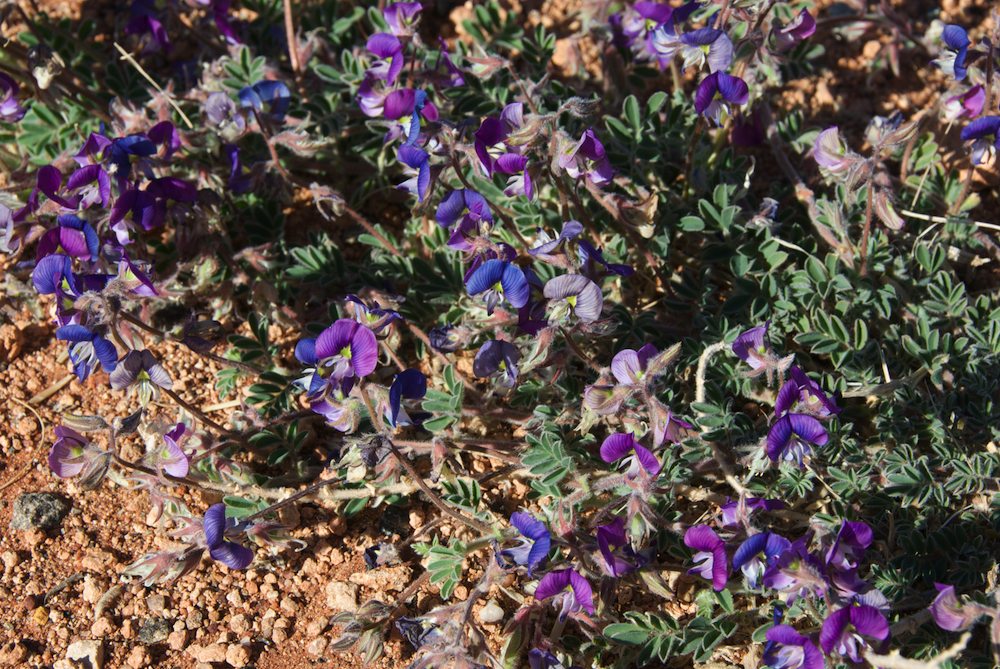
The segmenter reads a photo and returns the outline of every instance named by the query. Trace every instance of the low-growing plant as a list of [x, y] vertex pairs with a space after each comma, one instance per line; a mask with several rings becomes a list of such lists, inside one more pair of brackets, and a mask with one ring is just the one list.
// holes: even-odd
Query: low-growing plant
[[[137, 558], [120, 576], [152, 585], [170, 583], [215, 562], [233, 570], [310, 542], [292, 538], [281, 509], [320, 503], [349, 518], [366, 508], [429, 504], [436, 515], [410, 538], [367, 548], [368, 568], [419, 561], [424, 569], [397, 598], [338, 615], [334, 648], [377, 659], [390, 633], [411, 644], [411, 667], [630, 667], [719, 659], [776, 668], [996, 666], [1000, 661], [1000, 600], [997, 595], [1000, 300], [996, 288], [997, 224], [975, 219], [996, 210], [993, 185], [1000, 142], [998, 18], [962, 26], [903, 13], [884, 3], [815, 4], [772, 0], [579, 3], [557, 28], [505, 2], [468, 3], [451, 31], [439, 8], [411, 1], [388, 4], [246, 2], [237, 22], [226, 3], [135, 3], [115, 44], [74, 39], [69, 23], [19, 14], [20, 33], [0, 57], [0, 135], [6, 186], [0, 208], [0, 247], [9, 254], [6, 288], [50, 313], [78, 380], [94, 376], [128, 399], [131, 415], [65, 415], [47, 459], [53, 474], [91, 489], [110, 484], [143, 491], [174, 547]], [[780, 92], [819, 69], [826, 53], [868, 34], [880, 45], [869, 76], [902, 77], [900, 59], [915, 61], [931, 92], [918, 110], [885, 96], [874, 119], [789, 105]], [[501, 647], [490, 643], [472, 608], [498, 592], [509, 604]], [[202, 358], [218, 367], [214, 389], [174, 383], [183, 358]], [[232, 401], [224, 418], [203, 409], [212, 391]], [[421, 610], [414, 595], [434, 587], [443, 604]], [[217, 503], [193, 509], [184, 490], [200, 490]], [[126, 442], [142, 445], [142, 458], [125, 459]], [[853, 94], [885, 95], [873, 84]]]

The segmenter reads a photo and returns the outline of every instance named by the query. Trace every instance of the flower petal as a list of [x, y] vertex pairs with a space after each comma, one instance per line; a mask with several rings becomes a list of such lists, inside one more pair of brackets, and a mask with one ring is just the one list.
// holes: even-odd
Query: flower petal
[[633, 451], [636, 444], [632, 433], [614, 433], [606, 438], [603, 442], [600, 448], [600, 454], [603, 461], [607, 463], [613, 463], [627, 456]]

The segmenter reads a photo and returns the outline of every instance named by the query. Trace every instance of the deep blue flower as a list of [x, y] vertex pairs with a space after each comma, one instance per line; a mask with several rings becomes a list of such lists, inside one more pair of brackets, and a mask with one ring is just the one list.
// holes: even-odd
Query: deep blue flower
[[397, 159], [406, 166], [404, 173], [410, 178], [396, 187], [418, 197], [418, 202], [422, 203], [426, 197], [430, 182], [429, 154], [417, 146], [409, 144], [403, 144], [397, 151]]
[[423, 373], [415, 369], [407, 369], [396, 375], [389, 389], [389, 410], [388, 421], [392, 426], [413, 424], [410, 418], [402, 405], [402, 399], [420, 399], [425, 396], [427, 388], [427, 380]]
[[681, 50], [685, 68], [693, 67], [700, 68], [703, 63], [708, 62], [710, 72], [724, 71], [731, 65], [733, 54], [733, 44], [724, 31], [710, 27], [706, 27], [681, 34], [680, 40], [683, 45]]
[[232, 569], [241, 570], [247, 567], [253, 559], [253, 552], [248, 548], [225, 538], [227, 532], [234, 529], [236, 523], [231, 519], [227, 519], [225, 515], [225, 504], [219, 503], [211, 506], [204, 515], [203, 524], [205, 542], [212, 559], [221, 562]]
[[940, 58], [933, 61], [945, 74], [953, 76], [958, 81], [963, 80], [967, 75], [966, 61], [969, 47], [971, 43], [966, 30], [957, 24], [946, 24], [943, 29], [941, 36], [946, 49]]
[[748, 588], [756, 590], [767, 567], [773, 564], [779, 556], [791, 547], [791, 542], [777, 534], [769, 532], [762, 532], [751, 536], [743, 542], [733, 555], [733, 569], [741, 570], [745, 577]]
[[534, 570], [544, 562], [548, 555], [551, 545], [551, 535], [546, 525], [529, 514], [524, 512], [516, 512], [511, 517], [510, 522], [520, 533], [519, 545], [513, 548], [504, 549], [500, 551], [500, 556], [509, 560], [516, 565], [527, 567], [527, 573], [530, 578]]
[[1000, 116], [982, 116], [973, 121], [963, 128], [961, 132], [961, 140], [966, 141], [973, 140], [972, 155], [973, 164], [980, 164], [986, 154], [1000, 152]]
[[474, 375], [479, 378], [488, 378], [500, 372], [500, 384], [505, 387], [512, 387], [516, 382], [518, 374], [518, 365], [521, 355], [517, 347], [509, 342], [498, 340], [490, 340], [484, 344], [476, 354], [473, 364]]
[[786, 461], [795, 463], [799, 468], [804, 468], [805, 464], [811, 456], [812, 446], [823, 446], [829, 441], [829, 435], [819, 420], [812, 416], [804, 414], [786, 414], [776, 420], [767, 435], [766, 453], [773, 462]]
[[238, 94], [241, 107], [252, 110], [259, 114], [267, 114], [270, 119], [277, 123], [282, 122], [291, 102], [291, 92], [283, 82], [271, 80], [263, 80], [240, 90]]
[[384, 100], [383, 114], [387, 120], [398, 121], [386, 135], [384, 141], [388, 142], [402, 136], [405, 144], [416, 144], [422, 126], [421, 119], [433, 122], [438, 120], [438, 112], [436, 106], [429, 100], [425, 90], [405, 88], [396, 90], [388, 94]]
[[49, 230], [39, 239], [36, 252], [37, 256], [41, 258], [54, 253], [59, 253], [85, 261], [97, 260], [100, 241], [94, 228], [90, 223], [72, 214], [65, 214], [57, 217], [57, 226]]
[[707, 76], [699, 85], [696, 91], [694, 104], [696, 112], [712, 120], [716, 125], [720, 126], [724, 124], [725, 120], [731, 113], [731, 105], [744, 105], [749, 99], [749, 89], [745, 81], [740, 78], [721, 71], [716, 71]]
[[469, 295], [474, 296], [484, 294], [487, 306], [487, 312], [491, 315], [495, 308], [502, 300], [506, 300], [513, 308], [519, 308], [525, 305], [528, 301], [530, 291], [528, 282], [523, 271], [516, 265], [510, 262], [498, 259], [491, 259], [482, 264], [466, 281], [466, 287]]
[[76, 324], [67, 324], [55, 330], [57, 339], [69, 342], [69, 355], [73, 365], [74, 372], [81, 381], [86, 379], [96, 368], [99, 363], [106, 372], [113, 372], [117, 364], [118, 354], [113, 344], [107, 339], [82, 325]]
[[486, 232], [494, 224], [488, 201], [478, 192], [468, 189], [458, 189], [450, 192], [442, 199], [436, 211], [435, 218], [438, 224], [451, 231], [451, 236], [447, 245], [458, 250], [469, 251], [473, 250], [471, 239]]

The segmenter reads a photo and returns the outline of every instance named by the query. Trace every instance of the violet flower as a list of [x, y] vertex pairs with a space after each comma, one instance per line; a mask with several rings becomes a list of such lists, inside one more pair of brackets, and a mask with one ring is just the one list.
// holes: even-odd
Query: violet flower
[[246, 121], [243, 115], [239, 111], [235, 101], [225, 92], [213, 92], [206, 99], [203, 106], [204, 113], [211, 126], [216, 130], [225, 141], [230, 142], [234, 141], [246, 131]]
[[560, 609], [559, 618], [563, 621], [570, 613], [584, 610], [593, 616], [595, 610], [593, 599], [593, 591], [590, 585], [584, 577], [574, 569], [567, 568], [550, 572], [543, 577], [536, 588], [534, 595], [535, 599], [540, 601], [555, 598], [557, 605]]
[[830, 655], [835, 653], [858, 664], [862, 661], [865, 649], [869, 647], [869, 639], [884, 641], [889, 637], [890, 632], [888, 623], [884, 615], [876, 608], [866, 605], [848, 605], [828, 615], [820, 631], [820, 644], [824, 652]]
[[218, 503], [209, 507], [204, 516], [203, 523], [205, 541], [211, 558], [224, 564], [231, 569], [238, 570], [244, 569], [252, 562], [254, 555], [250, 549], [235, 542], [226, 540], [225, 537], [226, 533], [235, 527], [235, 522], [225, 517], [225, 503]]
[[1000, 116], [994, 115], [990, 116], [984, 116], [974, 120], [962, 129], [960, 138], [964, 141], [973, 140], [972, 153], [972, 161], [974, 165], [978, 165], [988, 156], [1000, 151]]
[[132, 350], [126, 354], [110, 374], [111, 387], [117, 390], [128, 389], [137, 390], [141, 404], [144, 408], [151, 399], [159, 398], [160, 389], [173, 389], [172, 381], [166, 371], [148, 350]]
[[371, 330], [352, 319], [338, 319], [316, 338], [306, 338], [299, 341], [295, 349], [295, 356], [301, 362], [312, 367], [307, 373], [305, 387], [310, 398], [316, 398], [332, 387], [343, 386], [345, 381], [365, 377], [374, 371], [378, 360], [378, 343], [374, 334]]
[[149, 0], [132, 1], [131, 8], [131, 16], [125, 27], [125, 33], [140, 36], [140, 42], [144, 43], [142, 53], [153, 53], [158, 51], [169, 52], [172, 46], [165, 29], [161, 22], [155, 16], [155, 3]]
[[565, 274], [550, 279], [544, 286], [543, 294], [550, 302], [550, 310], [549, 322], [556, 323], [566, 320], [571, 312], [577, 316], [582, 322], [590, 323], [600, 319], [603, 306], [603, 296], [600, 288], [591, 280], [580, 274]]
[[781, 51], [786, 51], [814, 34], [816, 30], [816, 21], [807, 9], [803, 9], [799, 13], [792, 21], [783, 27], [772, 30], [776, 48]]
[[822, 131], [815, 139], [811, 153], [814, 159], [821, 168], [833, 174], [845, 173], [854, 167], [860, 159], [858, 155], [849, 149], [842, 140], [837, 126], [832, 126]]
[[829, 441], [829, 435], [819, 420], [812, 416], [804, 414], [785, 414], [776, 421], [770, 429], [767, 437], [766, 452], [769, 458], [774, 462], [784, 461], [793, 462], [800, 468], [804, 467], [812, 452], [811, 446], [823, 446]]
[[725, 121], [731, 114], [731, 105], [745, 105], [749, 99], [749, 89], [745, 81], [738, 77], [730, 75], [722, 71], [715, 71], [702, 80], [697, 89], [695, 95], [694, 104], [696, 112], [703, 115], [711, 120], [718, 126], [724, 125]]
[[241, 108], [251, 109], [258, 114], [266, 114], [269, 119], [277, 123], [282, 122], [291, 103], [291, 92], [283, 82], [272, 80], [262, 80], [242, 89], [238, 93]]
[[402, 406], [402, 399], [420, 399], [425, 396], [427, 388], [427, 380], [423, 373], [415, 369], [406, 369], [396, 375], [389, 389], [389, 409], [387, 418], [390, 425], [394, 427], [401, 425], [412, 425], [413, 423], [406, 411]]
[[162, 444], [148, 456], [155, 468], [173, 477], [180, 478], [187, 476], [190, 465], [189, 459], [179, 444], [185, 436], [187, 428], [184, 422], [179, 422], [170, 431], [162, 435]]
[[559, 235], [555, 238], [550, 237], [544, 230], [538, 228], [538, 245], [529, 249], [527, 253], [547, 263], [557, 264], [556, 253], [566, 253], [566, 247], [583, 233], [583, 225], [574, 219], [564, 223]]
[[724, 71], [730, 66], [733, 56], [733, 44], [724, 31], [714, 28], [707, 27], [684, 33], [679, 37], [682, 44], [681, 52], [684, 60], [683, 68], [695, 67], [700, 68], [702, 64], [707, 62], [710, 72]]
[[67, 191], [77, 191], [76, 195], [79, 199], [79, 208], [86, 209], [98, 203], [103, 208], [107, 207], [111, 199], [110, 176], [101, 164], [91, 164], [79, 168], [73, 172], [67, 180], [66, 187]]
[[603, 145], [592, 128], [585, 131], [579, 140], [574, 144], [569, 144], [558, 154], [557, 165], [566, 171], [571, 178], [577, 179], [582, 175], [593, 184], [599, 186], [609, 182], [613, 176], [614, 172], [608, 159]]
[[747, 526], [752, 513], [759, 510], [767, 511], [786, 508], [786, 504], [782, 501], [762, 498], [747, 497], [727, 502], [720, 507], [721, 515], [720, 521], [723, 527], [732, 529]]
[[426, 197], [430, 182], [430, 175], [429, 154], [417, 146], [409, 144], [404, 144], [397, 150], [397, 158], [404, 166], [404, 173], [409, 178], [396, 187], [418, 197], [418, 202], [422, 203]]
[[508, 559], [516, 565], [527, 567], [527, 574], [530, 578], [534, 570], [538, 568], [547, 558], [551, 545], [551, 535], [546, 525], [529, 514], [524, 512], [515, 512], [511, 517], [510, 522], [518, 530], [521, 535], [518, 546], [501, 550], [499, 554], [502, 558]]
[[625, 520], [618, 516], [612, 523], [598, 526], [597, 531], [597, 544], [603, 559], [603, 567], [610, 576], [617, 578], [637, 569], [646, 564], [646, 559], [636, 553], [632, 548], [625, 531]]
[[966, 30], [957, 24], [946, 24], [941, 34], [945, 49], [944, 53], [932, 62], [947, 75], [952, 76], [958, 81], [963, 80], [967, 75], [966, 61], [968, 50], [971, 43]]
[[488, 378], [499, 372], [500, 376], [499, 382], [502, 386], [510, 388], [515, 385], [518, 374], [518, 365], [521, 355], [517, 347], [509, 342], [498, 340], [490, 340], [483, 345], [476, 354], [473, 364], [473, 370], [476, 377], [481, 378]]
[[404, 144], [415, 144], [419, 136], [422, 119], [433, 122], [438, 120], [437, 108], [428, 99], [427, 93], [423, 90], [416, 90], [407, 88], [396, 90], [388, 94], [384, 101], [383, 114], [387, 120], [397, 121], [398, 125], [393, 126], [387, 134], [385, 139], [386, 143], [400, 136], [405, 138]]
[[825, 559], [827, 565], [839, 570], [850, 571], [858, 568], [862, 556], [873, 540], [873, 532], [865, 522], [843, 521], [834, 542], [827, 552]]
[[49, 230], [39, 239], [36, 252], [38, 259], [54, 253], [62, 254], [85, 261], [97, 260], [100, 241], [94, 228], [90, 223], [72, 214], [64, 214], [57, 217], [57, 226]]
[[938, 593], [929, 608], [932, 617], [937, 625], [941, 628], [948, 631], [963, 631], [969, 628], [983, 615], [990, 612], [987, 608], [975, 602], [961, 603], [958, 599], [954, 586], [934, 583]]
[[524, 195], [529, 199], [533, 198], [533, 185], [527, 168], [528, 158], [520, 153], [520, 147], [511, 145], [508, 140], [510, 133], [519, 129], [523, 124], [523, 103], [512, 103], [505, 106], [499, 117], [487, 117], [475, 134], [475, 150], [483, 168], [491, 178], [495, 172], [511, 176], [504, 191], [507, 196]]
[[797, 632], [794, 628], [788, 625], [778, 625], [769, 629], [766, 633], [767, 645], [762, 659], [765, 666], [771, 669], [824, 669], [825, 663], [823, 655], [813, 641]]
[[81, 381], [85, 380], [96, 368], [98, 364], [108, 373], [113, 372], [117, 365], [118, 355], [116, 348], [109, 340], [82, 325], [70, 323], [55, 330], [57, 339], [69, 342], [69, 356], [72, 363], [74, 372]]
[[498, 259], [490, 259], [481, 265], [466, 281], [466, 287], [470, 296], [483, 295], [487, 305], [487, 313], [492, 314], [497, 305], [505, 299], [512, 307], [517, 308], [523, 307], [528, 302], [530, 291], [527, 279], [523, 271], [516, 265], [510, 262]]
[[74, 280], [72, 269], [72, 261], [68, 256], [61, 254], [52, 254], [44, 257], [37, 261], [36, 265], [32, 272], [32, 282], [37, 292], [42, 295], [55, 293], [58, 285], [66, 283], [72, 284]]
[[776, 561], [778, 557], [791, 547], [791, 542], [777, 534], [770, 532], [762, 532], [753, 535], [746, 539], [733, 554], [733, 569], [742, 571], [746, 580], [747, 587], [752, 590], [757, 590], [766, 569]]
[[19, 90], [19, 85], [14, 79], [4, 72], [0, 71], [0, 122], [11, 123], [15, 123], [21, 120], [27, 112], [19, 102], [17, 97]]
[[811, 534], [794, 541], [766, 570], [763, 577], [763, 586], [778, 591], [783, 597], [789, 606], [799, 598], [821, 596], [828, 588], [823, 562], [807, 549]]
[[794, 356], [780, 358], [776, 355], [767, 339], [767, 334], [771, 321], [767, 321], [764, 325], [755, 327], [740, 334], [731, 346], [734, 354], [749, 365], [752, 370], [746, 375], [752, 378], [764, 374], [770, 382], [775, 371], [782, 372], [791, 366]]
[[[469, 189], [458, 189], [450, 192], [443, 197], [435, 213], [435, 219], [439, 225], [451, 231], [451, 236], [447, 245], [458, 250], [471, 251], [473, 247], [469, 240], [470, 237], [483, 234], [492, 226], [494, 220], [487, 201], [480, 193]], [[452, 229], [457, 221], [458, 225]]]
[[393, 35], [398, 37], [411, 36], [416, 25], [419, 19], [418, 15], [422, 10], [422, 4], [419, 2], [396, 2], [390, 4], [383, 10], [382, 15], [385, 21]]
[[580, 239], [578, 242], [579, 253], [582, 266], [581, 272], [585, 275], [592, 278], [597, 278], [598, 273], [596, 271], [595, 265], [601, 266], [607, 274], [611, 274], [624, 277], [630, 276], [635, 273], [634, 268], [628, 265], [608, 262], [605, 258], [602, 250], [594, 246], [584, 239]]
[[345, 301], [351, 304], [354, 318], [359, 323], [370, 329], [374, 334], [379, 335], [395, 321], [402, 321], [403, 317], [398, 311], [382, 308], [378, 302], [372, 302], [371, 307], [355, 295], [346, 295]]
[[612, 463], [620, 461], [629, 466], [625, 474], [629, 478], [636, 478], [642, 469], [652, 476], [656, 476], [661, 469], [661, 465], [655, 455], [635, 440], [633, 433], [612, 433], [602, 443], [600, 449], [600, 456], [605, 463]]
[[831, 398], [825, 394], [818, 384], [810, 378], [798, 366], [792, 366], [789, 370], [790, 377], [779, 391], [775, 401], [774, 410], [775, 415], [780, 416], [790, 412], [803, 413], [822, 419], [840, 413], [841, 410]]
[[985, 105], [985, 88], [981, 85], [975, 85], [964, 93], [947, 98], [944, 104], [943, 111], [943, 117], [951, 123], [962, 118], [974, 119], [982, 113]]
[[55, 431], [56, 440], [49, 452], [48, 463], [51, 471], [60, 478], [70, 478], [81, 476], [81, 481], [85, 488], [95, 487], [104, 478], [112, 459], [112, 452], [101, 449], [84, 436], [66, 426], [56, 426]]
[[649, 413], [654, 446], [660, 446], [666, 441], [673, 443], [680, 443], [686, 436], [686, 432], [693, 429], [693, 425], [679, 418], [665, 405], [654, 397], [650, 397], [648, 411]]
[[612, 359], [611, 368], [612, 373], [619, 384], [625, 386], [637, 386], [644, 385], [646, 381], [645, 377], [647, 366], [650, 360], [658, 354], [657, 349], [650, 344], [645, 344], [639, 350], [625, 349], [618, 352]]
[[684, 538], [685, 545], [696, 551], [693, 557], [696, 566], [687, 572], [693, 574], [712, 581], [713, 589], [718, 592], [724, 589], [728, 580], [729, 573], [724, 541], [707, 525], [697, 525], [689, 528], [686, 532]]
[[390, 86], [394, 84], [404, 65], [404, 55], [402, 45], [395, 36], [387, 33], [377, 33], [368, 38], [365, 48], [377, 58], [366, 72], [366, 79], [380, 80]]

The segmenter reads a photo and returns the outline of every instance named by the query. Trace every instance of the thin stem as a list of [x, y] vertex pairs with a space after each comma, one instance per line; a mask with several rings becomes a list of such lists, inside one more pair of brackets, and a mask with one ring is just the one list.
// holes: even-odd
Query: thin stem
[[161, 387], [161, 390], [177, 404], [190, 413], [201, 422], [215, 430], [223, 434], [230, 435], [234, 435], [235, 433], [216, 422], [199, 409], [180, 397], [176, 392], [171, 389]]
[[165, 98], [170, 105], [179, 115], [189, 129], [195, 129], [191, 120], [173, 99], [142, 67], [134, 58], [134, 57], [116, 42], [112, 44], [121, 55], [123, 60], [127, 62], [149, 83]]
[[584, 353], [578, 346], [572, 338], [570, 333], [564, 328], [560, 327], [560, 331], [563, 335], [571, 351], [584, 362], [593, 370], [599, 373], [602, 371], [602, 367]]
[[448, 505], [424, 480], [414, 467], [399, 450], [393, 442], [389, 439], [388, 444], [395, 458], [406, 471], [411, 478], [432, 503], [443, 512], [449, 516], [481, 534], [486, 535], [495, 534], [494, 530], [484, 523], [474, 518], [467, 516]]
[[873, 215], [874, 183], [872, 179], [869, 179], [867, 186], [865, 217], [859, 251], [859, 272], [863, 277], [867, 272], [867, 267], [866, 262]]
[[291, 0], [283, 0], [284, 24], [290, 64], [296, 78], [299, 78], [301, 71], [301, 63], [299, 57], [295, 32], [294, 18], [292, 12], [292, 5]]

